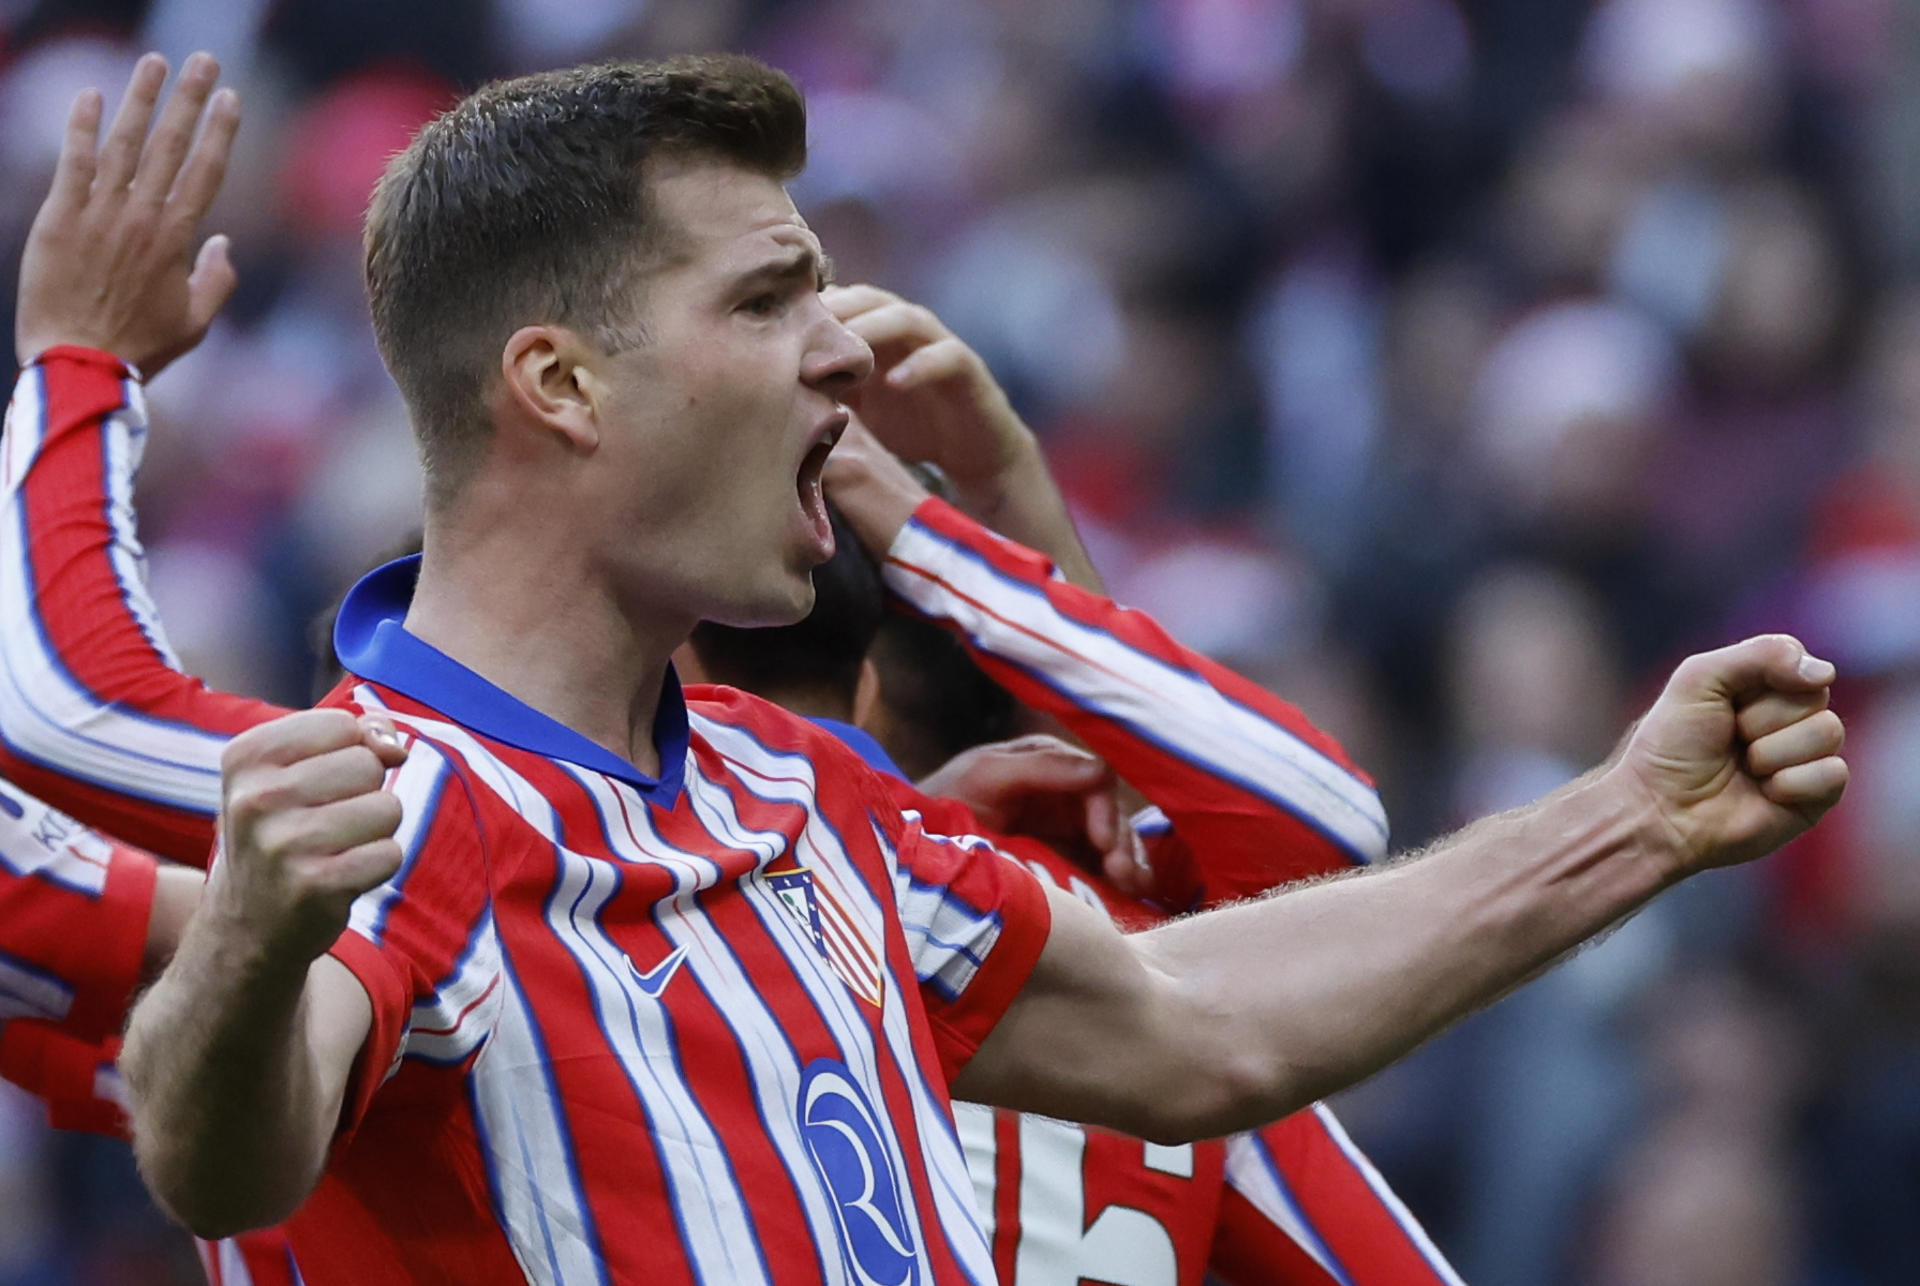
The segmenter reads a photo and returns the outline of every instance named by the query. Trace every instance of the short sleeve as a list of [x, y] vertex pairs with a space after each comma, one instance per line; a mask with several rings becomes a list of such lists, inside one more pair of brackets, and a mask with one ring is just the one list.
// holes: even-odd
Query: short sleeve
[[149, 854], [115, 842], [17, 789], [0, 789], [0, 1019], [15, 1017], [43, 1020], [83, 1042], [99, 1042], [119, 1032], [141, 972], [157, 874], [156, 862]]
[[1006, 1011], [1033, 971], [1051, 929], [1051, 913], [1044, 888], [1029, 870], [984, 837], [928, 829], [943, 823], [911, 810], [897, 817], [896, 903], [947, 1080], [955, 1078]]
[[485, 1007], [467, 1004], [474, 954], [470, 948], [491, 914], [483, 836], [471, 786], [446, 750], [418, 738], [410, 743], [407, 761], [389, 774], [387, 786], [403, 803], [403, 819], [397, 835], [404, 857], [393, 878], [355, 899], [347, 928], [329, 950], [364, 987], [373, 1008], [371, 1027], [353, 1071], [341, 1117], [341, 1138], [351, 1134], [407, 1049], [410, 1038], [454, 1034], [478, 1038]]

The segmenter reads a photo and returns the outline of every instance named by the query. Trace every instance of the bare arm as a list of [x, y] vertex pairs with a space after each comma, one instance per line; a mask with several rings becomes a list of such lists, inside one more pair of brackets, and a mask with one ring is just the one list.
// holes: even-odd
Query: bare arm
[[1031, 981], [955, 1086], [956, 1096], [1107, 1124], [1152, 1138], [1190, 1139], [1258, 1126], [1377, 1070], [1692, 873], [1759, 857], [1809, 826], [1838, 798], [1846, 779], [1840, 722], [1825, 708], [1831, 666], [1810, 661], [1795, 641], [1770, 635], [1686, 661], [1617, 760], [1532, 806], [1476, 823], [1413, 860], [1122, 937], [1068, 898], [1055, 898], [1053, 934]]
[[293, 1212], [318, 1180], [338, 1121], [351, 1069], [371, 1026], [371, 1004], [357, 979], [324, 953], [344, 929], [354, 897], [386, 880], [399, 865], [400, 802], [381, 787], [386, 769], [405, 757], [389, 723], [341, 710], [315, 710], [267, 723], [234, 738], [223, 759], [225, 848], [172, 962], [132, 1013], [121, 1064], [130, 1096], [137, 1158], [156, 1198], [197, 1234], [211, 1239], [280, 1221]]

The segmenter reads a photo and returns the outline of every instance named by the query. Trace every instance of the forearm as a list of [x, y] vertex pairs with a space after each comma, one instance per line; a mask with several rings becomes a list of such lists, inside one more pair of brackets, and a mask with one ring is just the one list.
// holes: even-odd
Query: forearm
[[956, 1097], [1100, 1124], [1166, 1143], [1255, 1129], [1369, 1075], [1641, 905], [1676, 878], [1652, 815], [1618, 782], [1594, 775], [1529, 808], [1478, 822], [1416, 859], [1296, 888], [1123, 938], [1065, 897], [1054, 898], [1054, 930], [1033, 980], [955, 1084]]
[[1638, 908], [1673, 880], [1651, 815], [1596, 774], [1533, 807], [1478, 822], [1421, 857], [1372, 873], [1317, 885], [1168, 926], [1151, 934], [1150, 957], [1187, 992], [1196, 1012], [1233, 1015], [1203, 1043], [1227, 1070], [1215, 1086], [1216, 1118], [1198, 1124], [1201, 1134], [1248, 1128], [1284, 1115], [1386, 1066], [1432, 1035], [1501, 995], [1561, 955]]
[[1080, 538], [1064, 498], [1048, 468], [1038, 439], [1028, 432], [1013, 451], [1011, 462], [989, 481], [956, 488], [955, 503], [977, 521], [1006, 538], [1046, 555], [1068, 582], [1094, 593], [1104, 593], [1104, 584]]
[[14, 537], [0, 549], [0, 608], [17, 627], [0, 631], [0, 770], [77, 818], [176, 860], [204, 865], [219, 799], [219, 754], [232, 734], [282, 712], [271, 705], [213, 691], [177, 668], [144, 581], [132, 494], [147, 428], [140, 390], [128, 369], [105, 352], [59, 347], [22, 372], [9, 411], [0, 510]]
[[136, 1154], [155, 1197], [197, 1235], [211, 1239], [280, 1221], [293, 1212], [318, 1180], [339, 1109], [344, 1078], [321, 1067], [312, 1038], [314, 1011], [308, 964], [269, 959], [244, 936], [221, 933], [203, 922], [188, 933], [171, 965], [134, 1010], [121, 1063], [130, 1096]]
[[1242, 895], [1384, 855], [1387, 827], [1378, 793], [1336, 742], [1278, 697], [1183, 646], [1149, 616], [1058, 580], [1045, 556], [994, 534], [938, 501], [922, 504], [890, 544], [885, 573], [888, 588], [924, 615], [951, 628], [985, 671], [1027, 705], [1057, 718], [1164, 812], [1202, 863], [1210, 895]]

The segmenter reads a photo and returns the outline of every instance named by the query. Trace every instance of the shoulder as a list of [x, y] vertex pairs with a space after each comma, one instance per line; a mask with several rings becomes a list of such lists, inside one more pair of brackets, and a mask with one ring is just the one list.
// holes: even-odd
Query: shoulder
[[738, 689], [716, 685], [690, 685], [687, 690], [692, 753], [725, 762], [732, 770], [763, 777], [799, 778], [809, 783], [820, 797], [856, 797], [868, 807], [883, 807], [891, 801], [890, 784], [834, 735], [776, 705]]

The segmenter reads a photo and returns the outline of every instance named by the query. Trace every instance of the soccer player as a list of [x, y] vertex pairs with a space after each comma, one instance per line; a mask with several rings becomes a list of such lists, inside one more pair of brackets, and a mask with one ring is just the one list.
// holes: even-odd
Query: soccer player
[[[946, 1082], [990, 1100], [1179, 1138], [1260, 1123], [1365, 1072], [1696, 869], [1754, 857], [1812, 822], [1843, 786], [1837, 722], [1821, 711], [1830, 670], [1785, 638], [1760, 639], [1689, 661], [1613, 763], [1534, 809], [1484, 822], [1417, 861], [1123, 938], [1087, 907], [883, 811], [886, 785], [825, 735], [744, 697], [683, 703], [665, 659], [695, 619], [792, 620], [807, 605], [807, 569], [827, 552], [816, 481], [837, 398], [863, 377], [867, 356], [818, 300], [818, 249], [779, 189], [799, 157], [799, 99], [785, 82], [746, 63], [724, 60], [550, 74], [483, 91], [426, 131], [383, 184], [369, 236], [376, 325], [425, 436], [430, 500], [425, 563], [375, 574], [347, 601], [339, 633], [358, 705], [406, 727], [405, 830], [380, 777], [398, 752], [379, 721], [321, 709], [241, 734], [227, 749], [223, 858], [179, 954], [136, 1012], [126, 1059], [148, 1176], [169, 1203], [207, 1231], [279, 1218], [325, 1175], [292, 1227], [307, 1279], [983, 1280], [990, 1272], [944, 1108]], [[772, 876], [796, 850], [871, 935], [864, 988], [838, 974], [796, 922]], [[97, 100], [82, 100], [57, 201], [86, 225]], [[46, 342], [104, 339], [81, 325]]]

